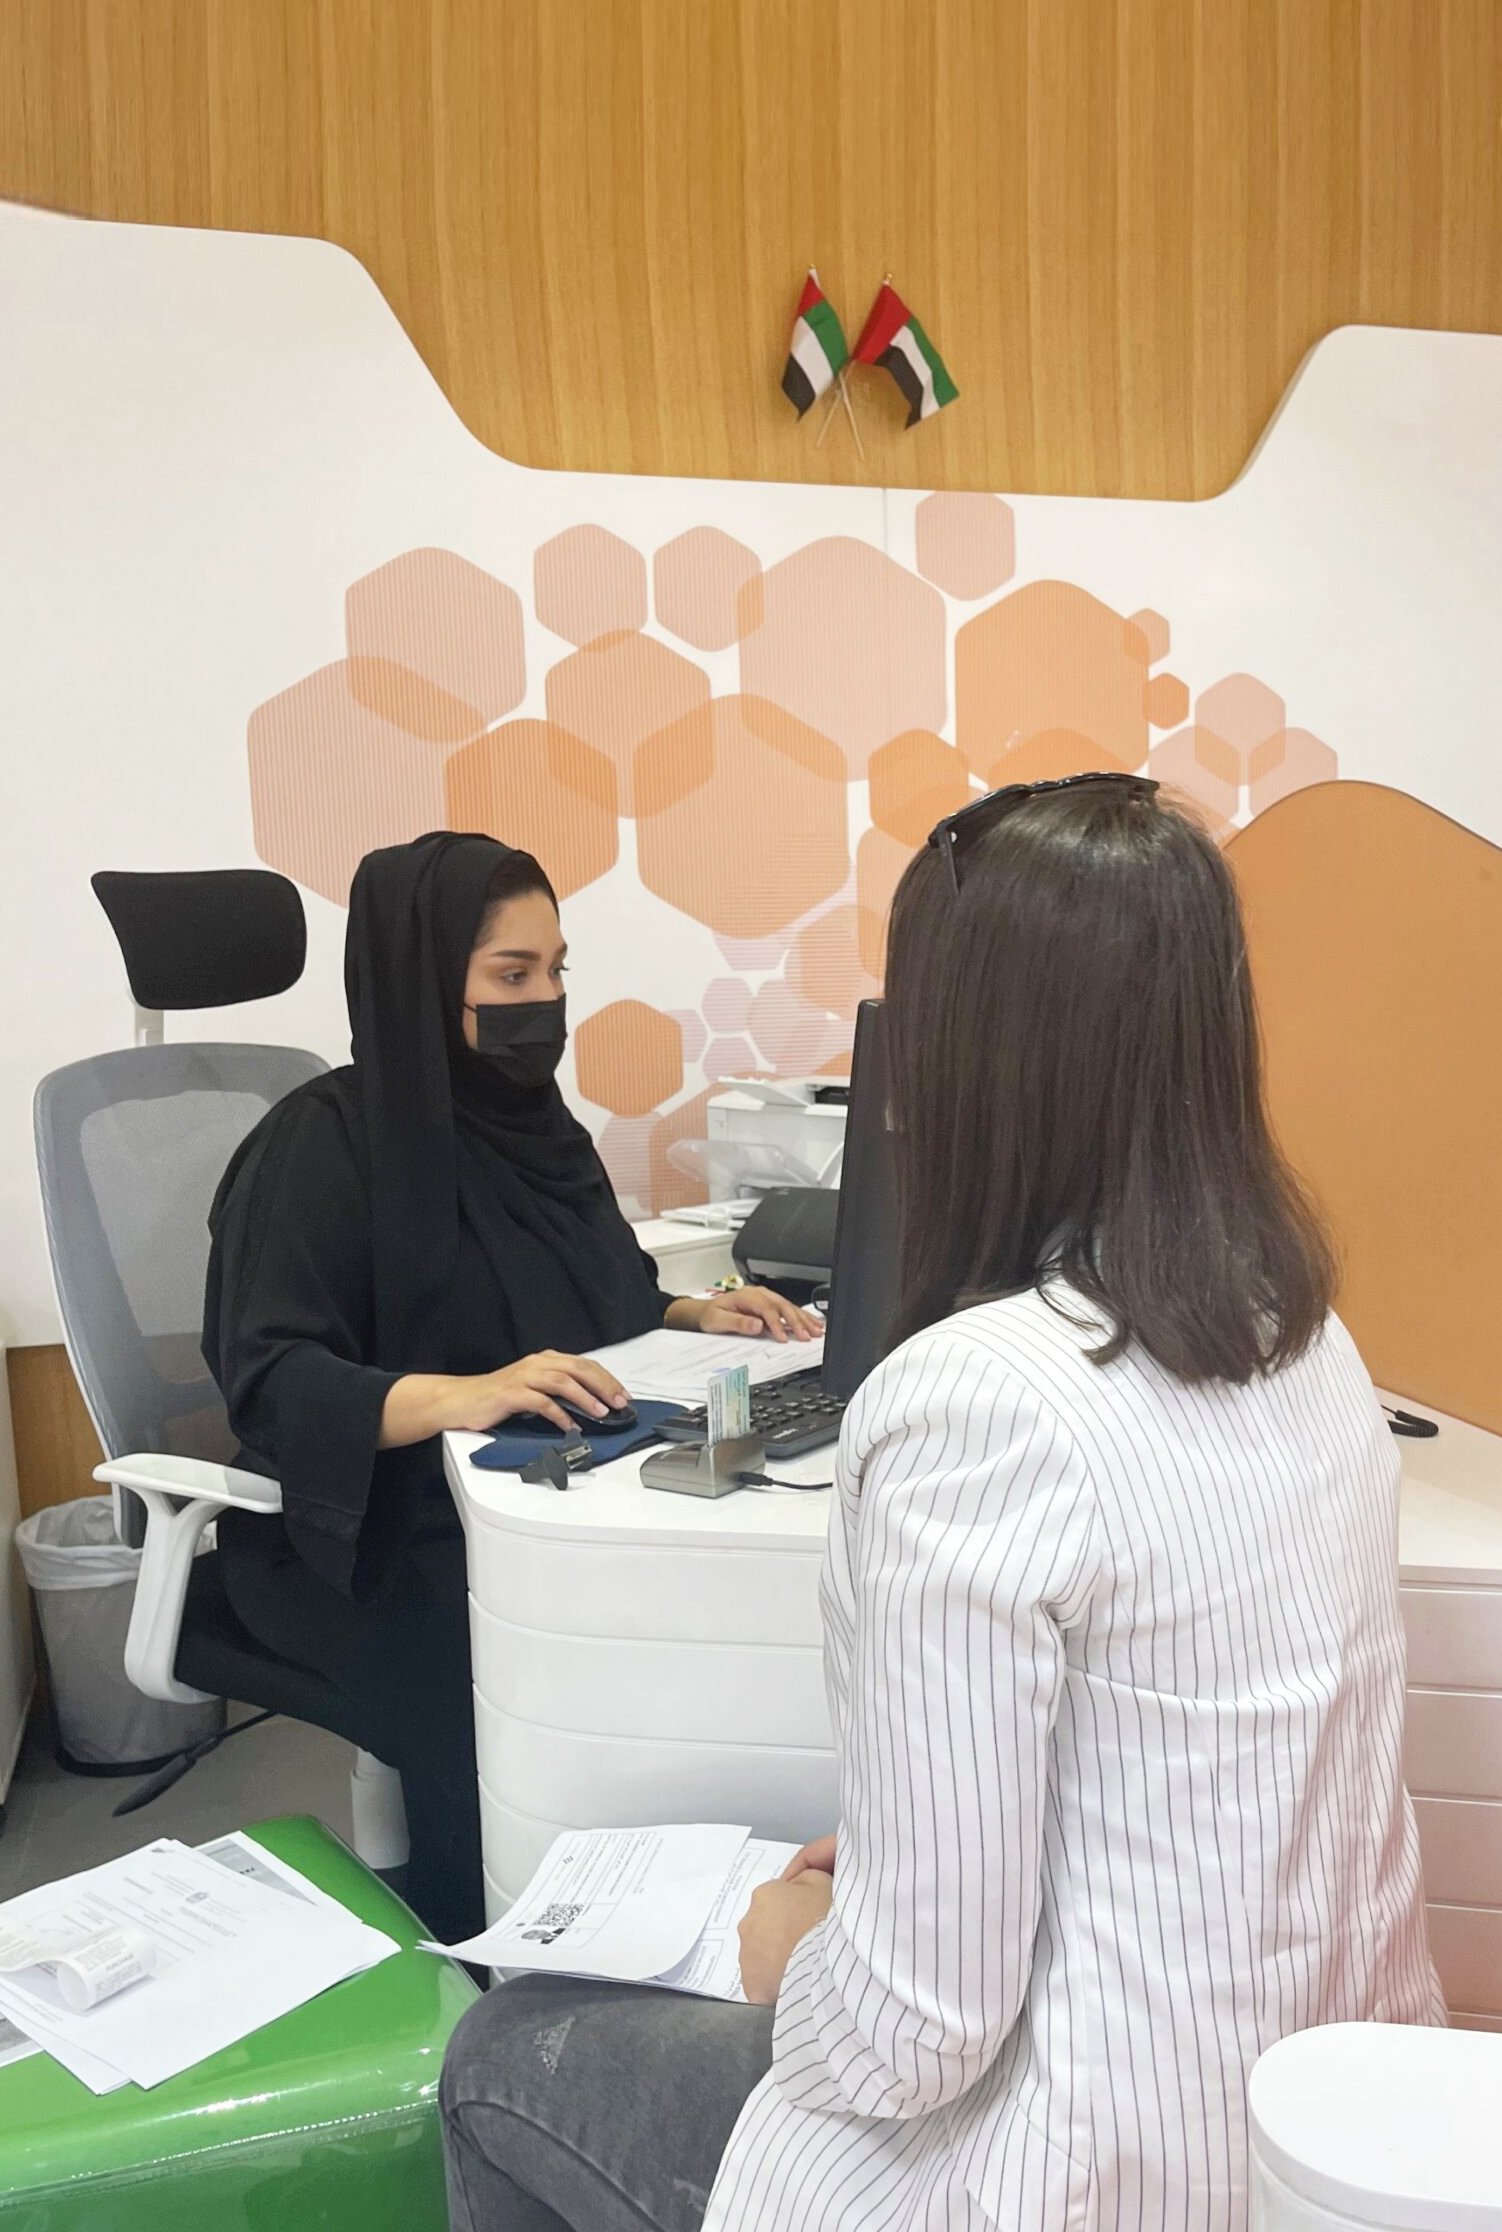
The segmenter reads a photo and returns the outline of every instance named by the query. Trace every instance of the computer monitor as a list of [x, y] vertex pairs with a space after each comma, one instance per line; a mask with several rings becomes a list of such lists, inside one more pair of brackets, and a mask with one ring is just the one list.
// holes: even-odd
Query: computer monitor
[[884, 1004], [876, 999], [861, 1002], [857, 1016], [821, 1379], [824, 1394], [847, 1402], [888, 1350], [898, 1302], [896, 1192]]

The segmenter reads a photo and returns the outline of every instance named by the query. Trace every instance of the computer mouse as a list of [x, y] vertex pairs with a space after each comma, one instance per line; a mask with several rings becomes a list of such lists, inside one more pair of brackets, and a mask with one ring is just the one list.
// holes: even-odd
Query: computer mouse
[[604, 1417], [592, 1417], [573, 1404], [560, 1398], [559, 1404], [566, 1414], [576, 1421], [581, 1431], [588, 1435], [609, 1435], [625, 1432], [638, 1424], [638, 1415], [629, 1401], [621, 1409], [608, 1411]]
[[[569, 1432], [577, 1431], [588, 1437], [622, 1433], [638, 1424], [637, 1413], [629, 1403], [622, 1409], [608, 1412], [605, 1417], [594, 1417], [562, 1397], [557, 1397], [558, 1406], [571, 1421]], [[507, 1431], [527, 1436], [561, 1435], [555, 1421], [539, 1413], [515, 1414], [507, 1423]]]

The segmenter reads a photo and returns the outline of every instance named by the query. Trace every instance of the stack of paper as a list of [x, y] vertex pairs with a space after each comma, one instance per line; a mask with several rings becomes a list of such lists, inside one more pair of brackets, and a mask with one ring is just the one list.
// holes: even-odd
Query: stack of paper
[[822, 1364], [823, 1337], [779, 1343], [766, 1333], [754, 1338], [736, 1335], [710, 1336], [664, 1328], [587, 1352], [614, 1374], [631, 1395], [696, 1403], [705, 1402], [711, 1373], [728, 1366], [747, 1365], [753, 1387]]
[[459, 1946], [427, 1949], [503, 1970], [534, 1971], [647, 1984], [725, 2000], [741, 2001], [738, 1929], [757, 1887], [780, 1876], [798, 1847], [754, 1839], [744, 1827], [669, 1826], [651, 1828], [567, 1833], [555, 1841], [541, 1867], [502, 1921]]
[[49, 2053], [98, 2094], [130, 2082], [153, 2087], [399, 1950], [393, 1939], [371, 1928], [249, 1839], [232, 1836], [200, 1854], [170, 1839], [0, 1905], [0, 2061], [16, 2058], [27, 2041]]

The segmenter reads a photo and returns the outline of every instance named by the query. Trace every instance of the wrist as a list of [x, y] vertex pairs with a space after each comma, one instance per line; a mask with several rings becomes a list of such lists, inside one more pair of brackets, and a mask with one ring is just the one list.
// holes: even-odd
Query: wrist
[[679, 1296], [670, 1303], [664, 1317], [664, 1326], [669, 1329], [695, 1331], [700, 1331], [707, 1303], [705, 1297]]

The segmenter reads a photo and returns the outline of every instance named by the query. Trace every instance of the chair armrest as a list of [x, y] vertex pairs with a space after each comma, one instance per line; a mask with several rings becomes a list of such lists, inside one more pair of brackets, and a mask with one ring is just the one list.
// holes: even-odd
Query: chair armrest
[[281, 1511], [281, 1489], [277, 1482], [245, 1470], [207, 1461], [158, 1453], [142, 1453], [107, 1461], [95, 1469], [93, 1479], [113, 1487], [130, 1489], [146, 1499], [151, 1492], [179, 1499], [203, 1500], [214, 1506], [245, 1508], [273, 1514]]
[[174, 1670], [192, 1563], [205, 1527], [225, 1508], [239, 1508], [273, 1515], [281, 1510], [280, 1484], [237, 1468], [165, 1454], [144, 1453], [108, 1461], [97, 1468], [93, 1478], [118, 1490], [124, 1488], [139, 1497], [146, 1513], [146, 1531], [124, 1656], [126, 1676], [147, 1695], [165, 1701], [187, 1704], [203, 1702], [206, 1695], [178, 1681]]

